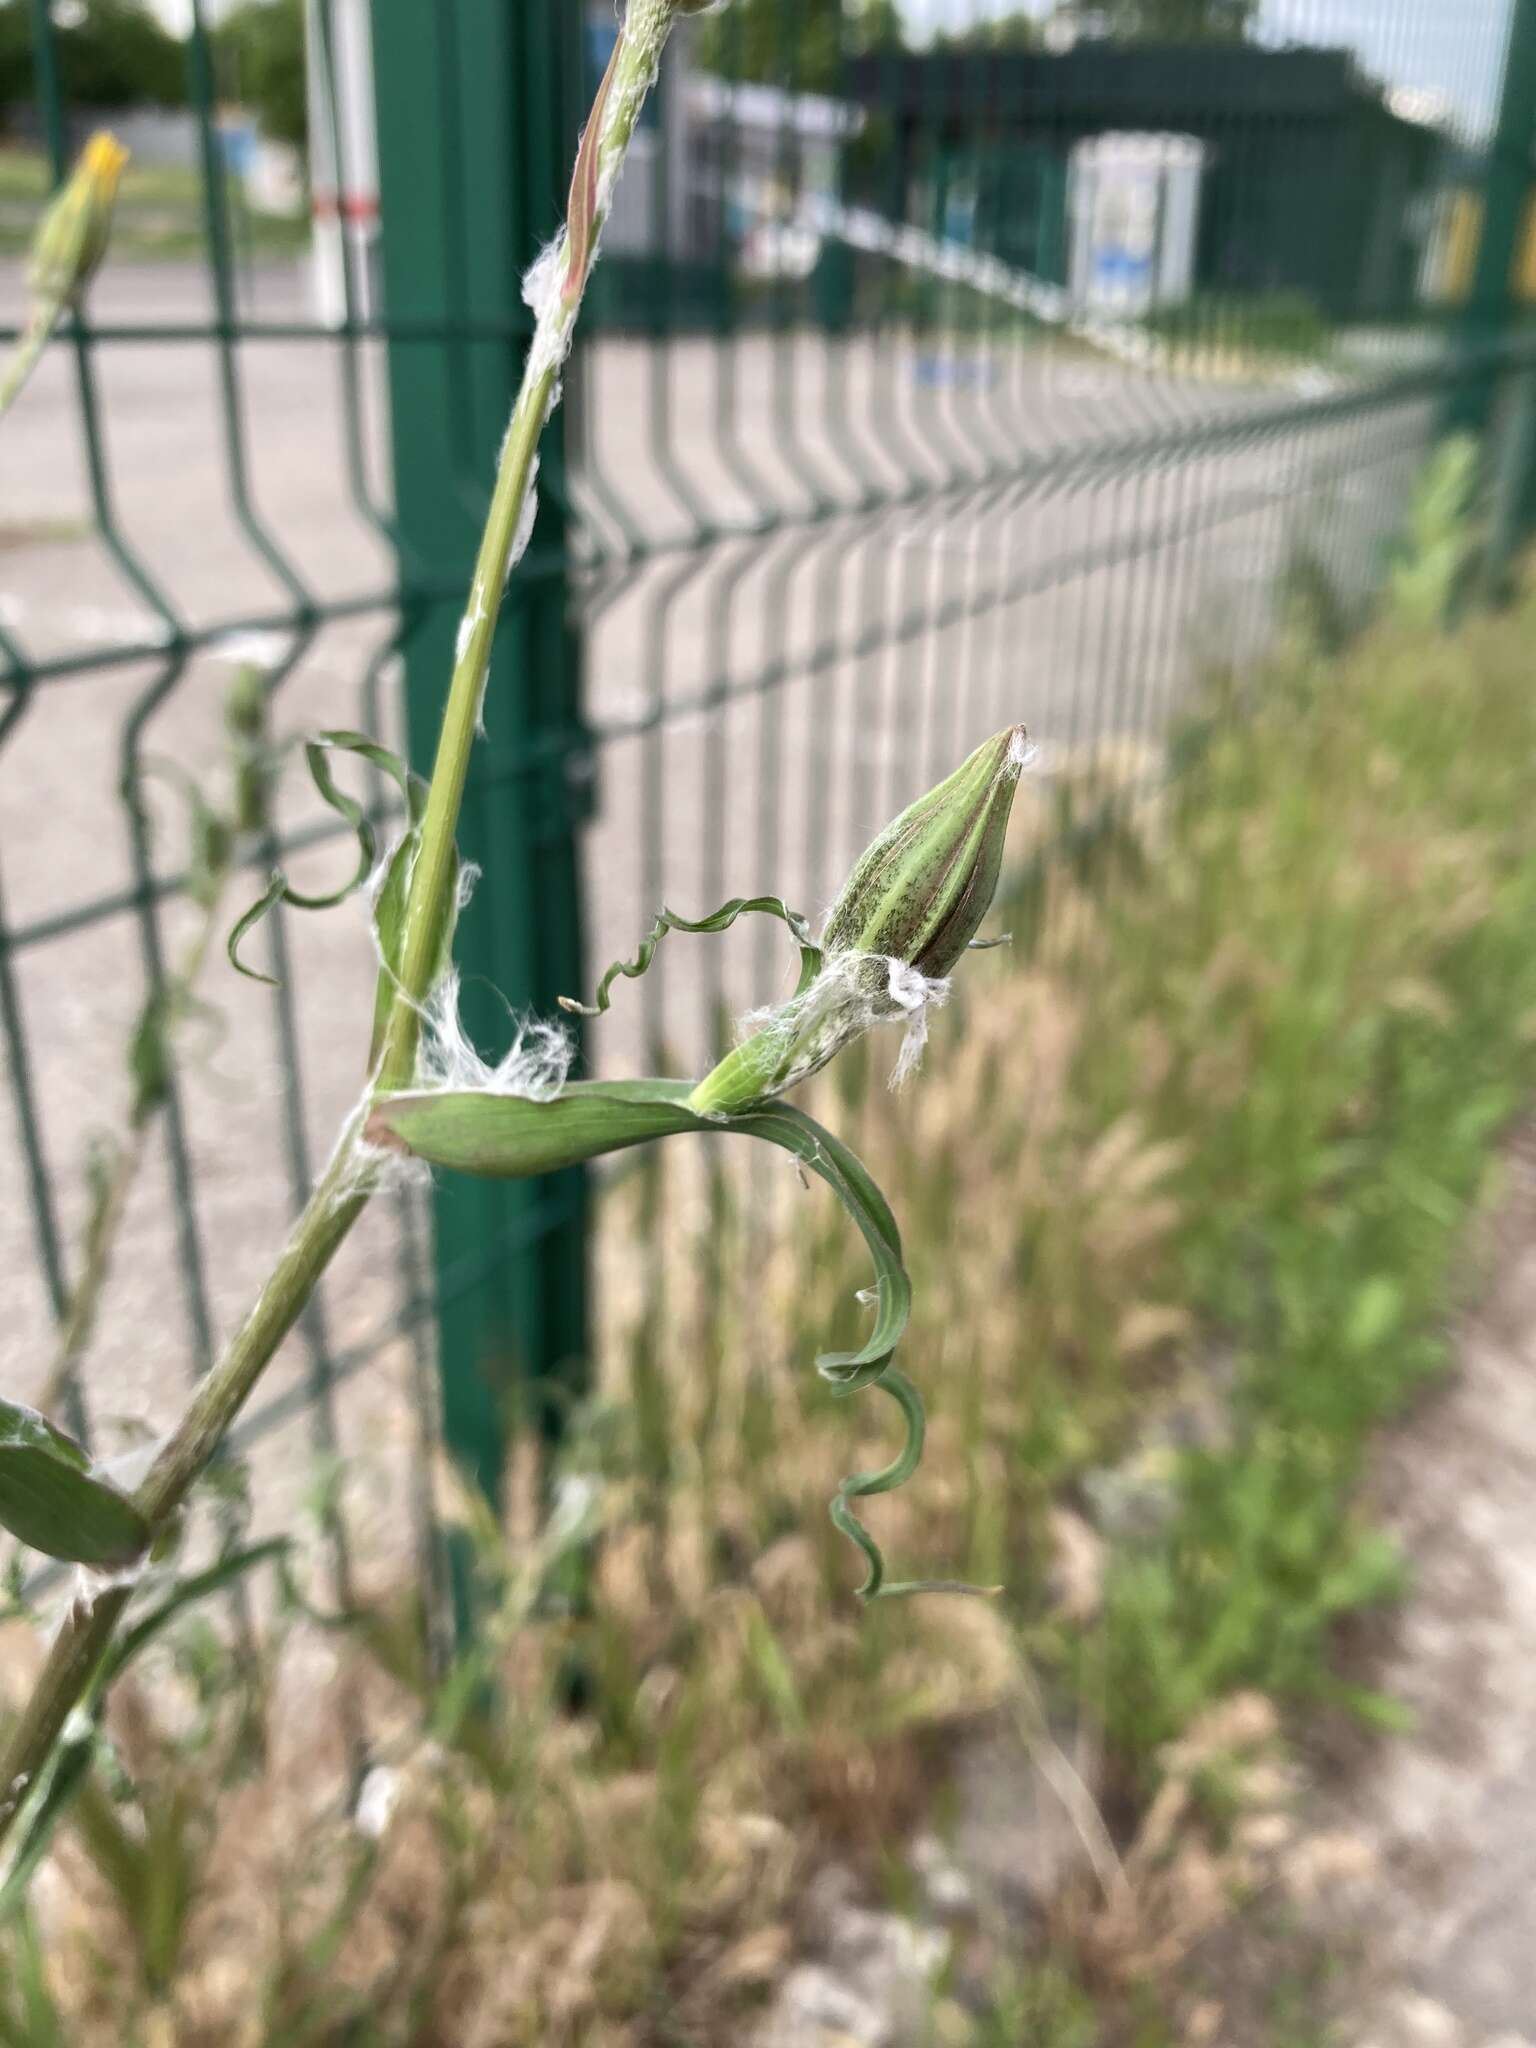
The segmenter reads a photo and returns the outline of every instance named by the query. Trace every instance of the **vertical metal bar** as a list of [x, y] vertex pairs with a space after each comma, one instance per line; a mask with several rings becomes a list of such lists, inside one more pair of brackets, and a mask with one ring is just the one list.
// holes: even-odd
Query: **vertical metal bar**
[[[92, 510], [103, 545], [132, 588], [153, 611], [166, 641], [173, 643], [182, 630], [170, 604], [123, 534], [113, 500], [97, 387], [92, 332], [85, 316], [76, 316], [73, 334], [77, 400]], [[205, 1368], [210, 1356], [210, 1328], [194, 1202], [177, 1084], [173, 1075], [168, 1083], [165, 1122], [177, 1209], [177, 1233], [195, 1368]], [[55, 184], [63, 177], [67, 155], [67, 121], [52, 18], [43, 0], [35, 0], [32, 12], [34, 65], [40, 113]], [[125, 751], [123, 778], [146, 977], [150, 990], [162, 988], [164, 975], [159, 923], [151, 895], [148, 844], [137, 794], [137, 772]], [[142, 721], [182, 674], [182, 659], [173, 654], [147, 689], [125, 729], [125, 743], [136, 744]], [[86, 1413], [78, 1386], [70, 1394], [70, 1421], [82, 1430]]]
[[[259, 512], [252, 489], [228, 178], [217, 132], [214, 53], [204, 0], [192, 0], [187, 40], [188, 97], [198, 136], [206, 265], [216, 313], [214, 333], [225, 475], [236, 523], [248, 546], [290, 600], [295, 631], [280, 665], [266, 679], [272, 692], [295, 670], [315, 628], [317, 606], [302, 577]], [[283, 916], [279, 910], [269, 924], [268, 945], [276, 976], [273, 1014], [283, 1088], [283, 1145], [295, 1215], [314, 1181], [304, 1121], [304, 1078], [295, 996], [289, 980]], [[213, 1345], [199, 1260], [193, 1187], [174, 1087], [168, 1095], [165, 1113], [194, 1334], [194, 1362], [201, 1373], [212, 1364]], [[143, 744], [151, 718], [183, 678], [185, 662], [178, 658], [139, 700], [121, 733], [121, 787], [129, 810], [132, 856], [141, 895], [149, 882], [149, 845], [141, 798]], [[312, 1442], [324, 1457], [334, 1457], [339, 1449], [332, 1365], [324, 1306], [318, 1295], [307, 1304], [298, 1324], [308, 1356]], [[323, 1514], [332, 1598], [344, 1612], [354, 1604], [350, 1544], [339, 1500], [332, 1499]], [[164, 975], [157, 915], [147, 900], [143, 912], [145, 954], [153, 986], [159, 986]], [[361, 1769], [362, 1741], [351, 1689], [344, 1691], [340, 1708], [354, 1771]], [[238, 1624], [249, 1640], [249, 1603], [242, 1587], [233, 1601]], [[275, 834], [265, 834], [268, 857], [277, 862]]]
[[1484, 589], [1495, 598], [1507, 584], [1510, 561], [1536, 518], [1536, 378], [1529, 371], [1500, 380], [1508, 384], [1500, 408], [1502, 428], [1494, 437], [1488, 534], [1483, 551], [1482, 578]]
[[[69, 1297], [52, 1184], [44, 1150], [36, 1095], [31, 1072], [31, 1056], [3, 896], [0, 892], [0, 1023], [17, 1133], [20, 1142], [34, 1228], [35, 1244], [49, 1303], [55, 1318], [62, 1318]], [[0, 720], [0, 748], [30, 706], [31, 690], [24, 684], [16, 688]], [[87, 1421], [78, 1378], [72, 1375], [66, 1389], [67, 1419], [71, 1428], [84, 1441]]]
[[[531, 10], [457, 6], [450, 38], [437, 33], [437, 8], [375, 9], [374, 25], [385, 297], [390, 320], [443, 324], [456, 297], [471, 318], [505, 321], [521, 313], [521, 273], [558, 222], [569, 140], [563, 70], [576, 61], [577, 10], [563, 11], [558, 35]], [[530, 553], [511, 587], [486, 700], [487, 739], [472, 770], [460, 834], [464, 856], [486, 870], [459, 927], [466, 1028], [483, 1045], [505, 1035], [507, 1003], [544, 1008], [582, 983], [575, 805], [587, 753], [580, 721], [576, 641], [566, 622], [563, 416], [557, 412], [543, 443], [545, 491]], [[585, 1179], [579, 1171], [540, 1183], [443, 1182], [435, 1194], [436, 1271], [473, 1262], [477, 1280], [438, 1308], [444, 1436], [447, 1451], [493, 1496], [502, 1476], [508, 1413], [518, 1395], [552, 1427], [585, 1343]], [[457, 417], [467, 409], [486, 492], [520, 369], [521, 345], [496, 342], [453, 353], [442, 339], [392, 335], [387, 356], [398, 520], [406, 545], [438, 574], [468, 578], [479, 522], [461, 494], [454, 456]], [[458, 601], [432, 604], [405, 653], [408, 738], [415, 762], [428, 765], [452, 661]], [[452, 98], [459, 114], [456, 150], [445, 155], [434, 122], [421, 114]], [[545, 1232], [529, 1232], [531, 1215], [548, 1209], [556, 1219]]]
[[1446, 430], [1481, 431], [1488, 425], [1494, 393], [1494, 378], [1484, 359], [1501, 337], [1512, 311], [1513, 265], [1523, 229], [1532, 182], [1532, 142], [1536, 132], [1536, 0], [1513, 0], [1498, 118], [1485, 174], [1483, 220], [1474, 279], [1457, 338], [1459, 376], [1451, 389], [1443, 418]]

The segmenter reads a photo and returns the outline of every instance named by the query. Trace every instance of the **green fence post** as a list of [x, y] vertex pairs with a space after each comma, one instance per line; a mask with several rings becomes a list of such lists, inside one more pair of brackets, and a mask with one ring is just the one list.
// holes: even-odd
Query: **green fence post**
[[[455, 595], [426, 599], [405, 654], [409, 745], [415, 766], [429, 765], [479, 530], [529, 331], [521, 294], [522, 272], [559, 221], [574, 139], [566, 116], [579, 52], [577, 10], [376, 0], [372, 8], [388, 372], [404, 604], [418, 578]], [[583, 987], [575, 833], [587, 754], [579, 715], [577, 646], [568, 624], [561, 411], [543, 440], [541, 507], [529, 554], [509, 587], [487, 693], [486, 727], [464, 803], [461, 850], [483, 873], [458, 930], [465, 1025], [483, 1049], [506, 1044], [510, 1007], [554, 1014], [554, 997]], [[526, 1184], [443, 1179], [434, 1194], [444, 1437], [448, 1451], [493, 1499], [501, 1479], [507, 1423], [516, 1405], [554, 1427], [585, 1349], [585, 1185], [580, 1171]]]
[[1513, 272], [1532, 184], [1532, 142], [1536, 135], [1536, 0], [1513, 0], [1500, 107], [1485, 171], [1483, 218], [1471, 291], [1461, 317], [1457, 346], [1465, 366], [1447, 401], [1442, 424], [1446, 431], [1485, 432], [1492, 414], [1497, 376], [1491, 367], [1477, 363], [1502, 337], [1513, 311]]

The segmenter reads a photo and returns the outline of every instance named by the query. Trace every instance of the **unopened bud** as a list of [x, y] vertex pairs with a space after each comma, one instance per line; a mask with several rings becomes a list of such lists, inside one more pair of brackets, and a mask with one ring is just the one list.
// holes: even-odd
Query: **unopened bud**
[[1030, 750], [1026, 730], [1019, 725], [999, 733], [979, 747], [957, 770], [893, 821], [862, 856], [829, 915], [823, 942], [830, 952], [857, 951], [899, 960], [929, 979], [948, 975], [976, 935], [996, 892], [1015, 787]]
[[875, 1021], [905, 1020], [909, 1034], [897, 1075], [907, 1072], [920, 1052], [928, 1007], [948, 994], [945, 978], [975, 937], [997, 889], [1014, 790], [1031, 748], [1021, 726], [1003, 731], [979, 747], [958, 770], [895, 819], [862, 856], [828, 918], [823, 940], [824, 965], [812, 985], [769, 1016], [693, 1090], [688, 1106], [700, 1115], [730, 1117], [778, 1094], [811, 1075]]
[[33, 241], [27, 278], [36, 305], [51, 310], [77, 302], [105, 253], [119, 180], [129, 153], [109, 132], [101, 131], [90, 138], [72, 174], [42, 216]]

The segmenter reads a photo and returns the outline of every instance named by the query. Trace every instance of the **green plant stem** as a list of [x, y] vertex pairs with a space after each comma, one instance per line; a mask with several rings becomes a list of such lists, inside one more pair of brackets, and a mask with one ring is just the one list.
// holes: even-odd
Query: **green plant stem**
[[422, 1004], [440, 951], [439, 937], [448, 908], [457, 824], [486, 681], [499, 604], [530, 485], [536, 448], [553, 396], [556, 373], [552, 366], [541, 376], [525, 379], [513, 413], [473, 579], [469, 608], [445, 708], [406, 910], [399, 991], [387, 1024], [379, 1071], [379, 1087], [389, 1089], [407, 1085], [413, 1071]]
[[21, 393], [41, 358], [58, 318], [58, 308], [47, 313], [35, 316], [17, 341], [0, 382], [0, 418], [6, 413]]
[[[631, 0], [576, 163], [562, 289], [541, 316], [505, 443], [448, 698], [419, 851], [408, 897], [400, 985], [387, 1028], [375, 1086], [398, 1087], [411, 1076], [425, 997], [448, 904], [456, 829], [501, 597], [523, 518], [537, 447], [593, 261], [605, 204], [654, 76], [676, 9], [676, 0]], [[370, 1197], [376, 1173], [361, 1145], [367, 1106], [349, 1118], [326, 1172], [291, 1232], [277, 1265], [240, 1329], [204, 1381], [133, 1498], [152, 1525], [161, 1526], [185, 1500]], [[93, 1683], [134, 1587], [83, 1581], [0, 1760], [0, 1843], [6, 1835], [70, 1717]]]
[[[151, 1524], [160, 1529], [185, 1500], [273, 1355], [302, 1312], [330, 1260], [366, 1204], [369, 1190], [353, 1188], [358, 1120], [354, 1116], [329, 1167], [298, 1220], [258, 1300], [213, 1370], [202, 1380], [192, 1402], [133, 1498]], [[0, 1841], [75, 1709], [87, 1692], [134, 1590], [133, 1580], [93, 1582], [84, 1574], [0, 1765]]]
[[409, 1086], [420, 1029], [421, 1010], [437, 960], [453, 881], [456, 826], [482, 706], [497, 616], [521, 535], [539, 439], [557, 397], [559, 377], [596, 254], [606, 200], [654, 77], [674, 12], [674, 0], [631, 0], [578, 155], [563, 237], [549, 271], [552, 284], [562, 263], [565, 272], [547, 305], [538, 305], [534, 339], [509, 425], [456, 654], [406, 907], [398, 994], [387, 1025], [376, 1079], [379, 1093]]

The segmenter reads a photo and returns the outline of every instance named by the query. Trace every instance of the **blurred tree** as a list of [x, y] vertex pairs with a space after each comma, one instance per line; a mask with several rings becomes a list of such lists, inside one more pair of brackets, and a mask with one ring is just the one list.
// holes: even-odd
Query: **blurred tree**
[[1238, 41], [1246, 39], [1258, 10], [1259, 0], [1062, 0], [1050, 20], [1051, 40], [1057, 40], [1063, 30], [1081, 36], [1176, 43], [1208, 41]]
[[20, 0], [0, 0], [0, 125], [4, 125], [8, 110], [26, 98], [31, 88], [30, 29]]
[[934, 37], [934, 47], [941, 50], [1025, 50], [1040, 47], [1042, 40], [1041, 24], [1034, 15], [1020, 11], [977, 21], [961, 30], [942, 31]]
[[73, 0], [67, 11], [59, 8], [56, 32], [61, 79], [66, 99], [81, 106], [118, 107], [145, 104], [174, 106], [186, 99], [185, 53], [181, 41], [169, 32], [143, 0]]
[[833, 93], [838, 88], [840, 48], [852, 54], [876, 46], [900, 46], [903, 20], [895, 0], [828, 0], [734, 0], [729, 8], [699, 23], [694, 55], [700, 68], [728, 78], [767, 81], [806, 91]]
[[[71, 0], [56, 10], [55, 31], [62, 86], [66, 100], [85, 107], [119, 107], [142, 104], [179, 105], [186, 99], [184, 48], [142, 0]], [[0, 111], [29, 99], [33, 91], [32, 20], [27, 0], [0, 0]]]
[[265, 135], [303, 147], [307, 140], [306, 60], [303, 0], [240, 0], [219, 26], [216, 35], [221, 89], [257, 112]]

